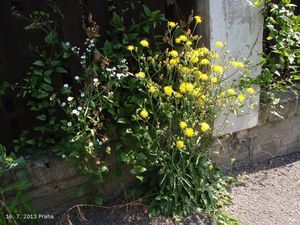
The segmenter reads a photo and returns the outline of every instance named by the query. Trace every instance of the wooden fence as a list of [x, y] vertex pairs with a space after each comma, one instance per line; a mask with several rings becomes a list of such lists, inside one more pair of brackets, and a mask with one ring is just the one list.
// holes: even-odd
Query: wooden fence
[[[34, 45], [40, 45], [42, 35], [38, 32], [28, 32], [24, 30], [25, 21], [16, 17], [15, 14], [19, 14], [27, 16], [33, 11], [38, 10], [49, 12], [55, 7], [60, 11], [63, 17], [59, 19], [60, 31], [60, 35], [64, 40], [69, 42], [73, 45], [80, 46], [84, 43], [85, 37], [82, 28], [82, 21], [90, 12], [93, 16], [93, 20], [100, 25], [102, 35], [109, 29], [109, 4], [113, 4], [120, 10], [124, 5], [124, 0], [28, 0], [0, 0], [0, 25], [1, 29], [0, 36], [0, 84], [4, 81], [11, 83], [22, 82], [34, 57], [33, 52], [28, 48], [29, 44]], [[33, 115], [27, 108], [25, 103], [16, 97], [18, 90], [6, 94], [1, 101], [0, 110], [0, 143], [12, 148], [12, 141], [19, 136], [21, 130], [33, 128], [34, 122]], [[187, 17], [195, 6], [196, 0], [175, 1], [173, 0], [143, 0], [143, 3], [147, 5], [151, 9], [158, 9], [164, 13], [169, 20], [176, 20]], [[75, 68], [69, 68], [71, 72]]]

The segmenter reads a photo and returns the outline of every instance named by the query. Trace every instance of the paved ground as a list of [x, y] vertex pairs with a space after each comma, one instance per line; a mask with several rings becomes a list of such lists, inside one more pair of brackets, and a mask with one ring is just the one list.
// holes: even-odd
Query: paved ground
[[238, 186], [232, 188], [232, 195], [234, 204], [228, 208], [243, 224], [248, 225], [300, 225], [300, 153], [271, 160], [252, 168], [245, 168], [246, 172], [239, 176], [244, 180], [244, 185]]

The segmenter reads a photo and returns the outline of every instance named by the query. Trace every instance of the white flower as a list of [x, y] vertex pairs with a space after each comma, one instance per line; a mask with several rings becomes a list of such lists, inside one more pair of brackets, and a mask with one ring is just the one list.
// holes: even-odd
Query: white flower
[[75, 80], [79, 80], [79, 76], [75, 76]]
[[99, 80], [96, 78], [93, 79], [94, 85], [98, 86], [97, 85], [99, 84]]
[[98, 139], [97, 140], [97, 141], [100, 146], [104, 143]]
[[69, 102], [73, 100], [74, 98], [69, 96], [67, 99], [68, 102], [69, 100]]
[[64, 88], [68, 88], [70, 86], [68, 84], [64, 84]]
[[74, 114], [78, 116], [80, 113], [78, 110], [74, 109], [72, 110], [72, 114]]
[[70, 43], [68, 42], [65, 43], [66, 46], [70, 46]]
[[89, 142], [89, 147], [93, 147], [93, 143], [91, 142]]
[[77, 108], [80, 112], [82, 109], [82, 107], [80, 106]]
[[66, 103], [64, 102], [63, 101], [61, 105], [62, 107], [66, 106]]
[[82, 92], [80, 96], [83, 97], [86, 95], [83, 93]]
[[70, 123], [69, 121], [67, 124], [68, 127], [71, 127], [72, 125], [71, 121]]

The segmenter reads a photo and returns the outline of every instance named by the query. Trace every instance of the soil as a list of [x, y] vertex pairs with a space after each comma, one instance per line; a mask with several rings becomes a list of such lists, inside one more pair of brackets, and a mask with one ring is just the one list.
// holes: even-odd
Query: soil
[[[250, 167], [246, 167], [230, 172], [230, 176], [236, 176], [239, 180], [243, 181], [241, 185], [232, 187], [230, 191], [232, 195], [234, 204], [225, 208], [230, 212], [245, 225], [300, 225], [300, 152], [281, 157], [272, 159]], [[135, 204], [130, 205], [126, 205], [115, 208], [96, 207], [81, 207], [79, 212], [76, 207], [69, 214], [69, 224], [65, 216], [62, 222], [63, 225], [124, 225], [171, 225], [176, 224], [169, 218], [161, 216], [149, 219], [147, 215], [147, 208], [141, 205]], [[191, 215], [178, 224], [185, 225], [204, 225], [211, 224], [209, 219], [201, 215]], [[43, 225], [59, 224], [60, 218], [54, 221], [44, 221]]]

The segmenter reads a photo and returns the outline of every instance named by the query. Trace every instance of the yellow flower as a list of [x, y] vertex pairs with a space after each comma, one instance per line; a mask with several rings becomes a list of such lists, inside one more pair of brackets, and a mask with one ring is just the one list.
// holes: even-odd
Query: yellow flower
[[234, 61], [232, 62], [230, 62], [233, 67], [236, 68], [244, 68], [245, 66], [242, 62]]
[[194, 132], [193, 128], [187, 128], [184, 130], [184, 134], [188, 137], [190, 137], [194, 136], [195, 132]]
[[140, 42], [140, 45], [144, 47], [149, 47], [149, 42], [148, 41], [144, 39], [145, 40], [141, 40]]
[[180, 84], [179, 89], [180, 93], [185, 93], [187, 91], [186, 88], [186, 83], [184, 82]]
[[243, 94], [239, 94], [238, 97], [237, 97], [240, 102], [244, 102], [245, 100], [245, 96]]
[[231, 88], [227, 90], [227, 93], [230, 95], [235, 95], [236, 93], [234, 89]]
[[202, 59], [200, 62], [201, 65], [209, 65], [210, 63], [211, 62], [207, 59]]
[[198, 49], [198, 53], [202, 56], [209, 53], [209, 50], [205, 47], [200, 48]]
[[222, 67], [218, 65], [212, 65], [212, 69], [214, 72], [222, 74], [224, 71]]
[[181, 70], [181, 72], [186, 73], [190, 72], [190, 69], [187, 67], [182, 67]]
[[156, 87], [154, 85], [150, 85], [149, 89], [148, 90], [149, 92], [153, 94], [154, 93], [157, 91]]
[[194, 43], [191, 41], [187, 41], [186, 44], [188, 46], [190, 46]]
[[174, 59], [170, 59], [169, 64], [170, 62], [170, 65], [174, 66], [178, 64], [180, 60], [178, 59], [180, 58], [172, 58]]
[[143, 119], [147, 119], [149, 115], [149, 113], [145, 110], [147, 109], [143, 109], [140, 113], [140, 115]]
[[194, 88], [193, 84], [191, 83], [186, 83], [185, 86], [187, 92], [193, 92]]
[[176, 145], [178, 149], [183, 149], [185, 146], [184, 142], [180, 140], [178, 141], [177, 141]]
[[181, 39], [180, 38], [176, 38], [175, 41], [175, 43], [179, 44], [180, 42], [181, 44]]
[[145, 73], [141, 71], [139, 73], [138, 72], [136, 76], [139, 78], [144, 79], [145, 77]]
[[132, 45], [130, 45], [126, 48], [130, 51], [132, 51], [136, 48]]
[[202, 22], [202, 18], [199, 16], [194, 16], [194, 18], [196, 22], [197, 23], [201, 23]]
[[181, 121], [179, 124], [179, 125], [181, 129], [185, 129], [187, 127], [187, 123], [185, 121]]
[[211, 80], [212, 83], [217, 83], [218, 81], [217, 77], [212, 77]]
[[219, 48], [223, 48], [224, 46], [223, 42], [219, 41], [218, 40], [215, 44], [215, 46]]
[[180, 98], [182, 95], [180, 93], [173, 91], [175, 92], [173, 92], [175, 97], [178, 98]]
[[202, 73], [198, 75], [199, 79], [204, 81], [208, 80], [208, 76], [209, 75], [205, 74]]
[[203, 106], [205, 102], [204, 101], [201, 97], [198, 101], [198, 104], [200, 107]]
[[246, 91], [250, 94], [254, 94], [255, 93], [254, 89], [250, 87], [251, 88], [247, 88]]
[[211, 52], [210, 55], [211, 58], [219, 58], [219, 54], [215, 52]]
[[173, 57], [178, 57], [178, 52], [175, 50], [173, 50], [169, 52], [169, 55]]
[[171, 86], [165, 86], [164, 89], [164, 93], [169, 96], [171, 96], [173, 92], [173, 90]]
[[201, 127], [200, 128], [202, 132], [206, 132], [210, 130], [211, 129], [209, 125], [210, 124], [208, 124], [204, 122], [200, 124]]
[[196, 56], [192, 56], [190, 60], [191, 60], [192, 63], [197, 63], [199, 60], [200, 59]]
[[192, 94], [197, 97], [198, 96], [199, 96], [201, 92], [200, 89], [201, 88], [195, 88]]
[[180, 35], [179, 38], [182, 42], [184, 42], [188, 41], [188, 38], [184, 35]]
[[172, 28], [176, 27], [176, 23], [175, 22], [169, 21], [168, 24], [168, 26]]

